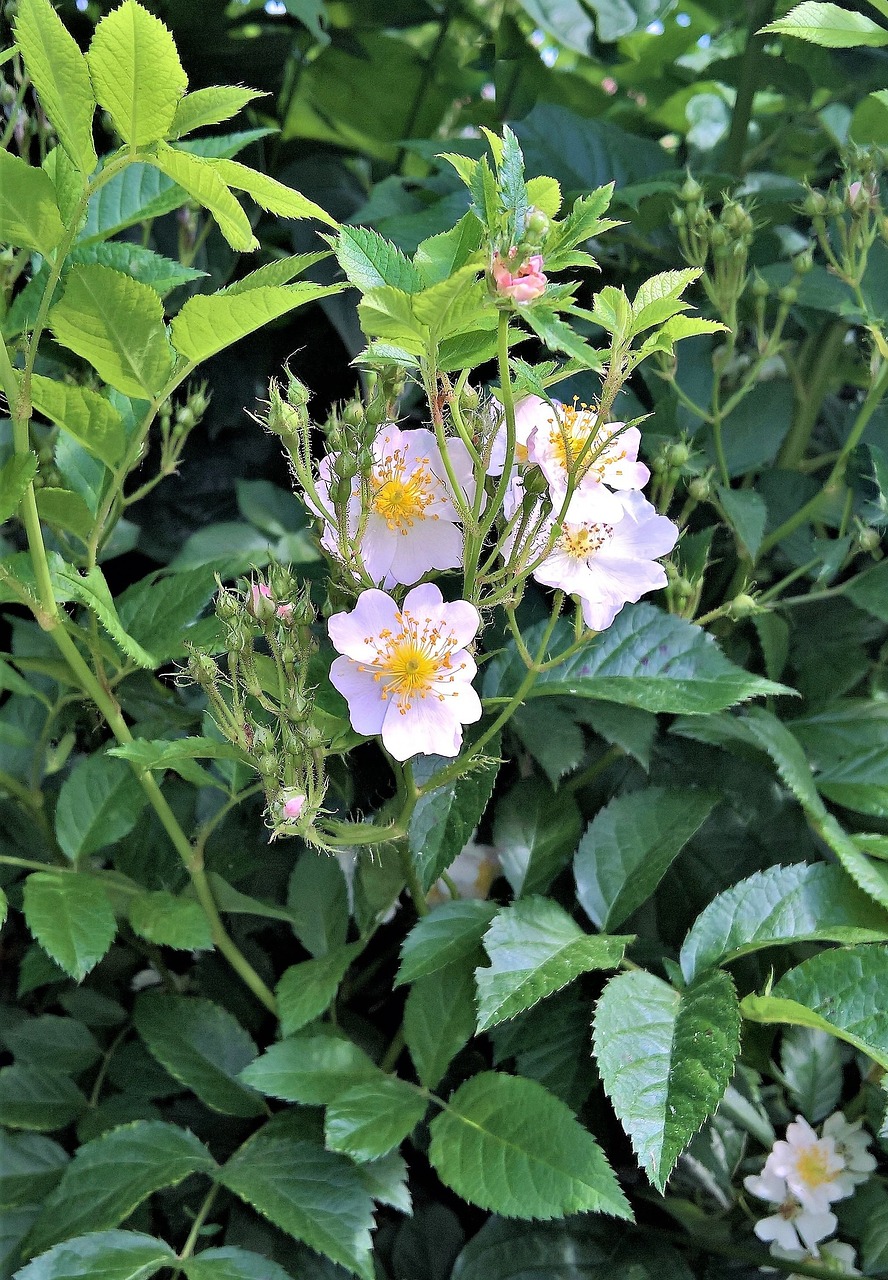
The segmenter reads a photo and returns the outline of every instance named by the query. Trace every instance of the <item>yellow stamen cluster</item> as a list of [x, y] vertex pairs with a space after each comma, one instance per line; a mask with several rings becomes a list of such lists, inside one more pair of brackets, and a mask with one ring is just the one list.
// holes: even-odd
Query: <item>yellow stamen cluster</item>
[[833, 1180], [837, 1174], [829, 1152], [822, 1143], [818, 1142], [809, 1145], [800, 1152], [796, 1160], [796, 1168], [799, 1176], [806, 1185], [812, 1188], [816, 1188]]
[[405, 449], [397, 449], [374, 468], [370, 477], [371, 495], [371, 509], [383, 518], [390, 529], [399, 531], [404, 537], [416, 520], [429, 518], [438, 519], [437, 515], [426, 516], [426, 510], [435, 500], [435, 478], [431, 470], [431, 461], [428, 457], [416, 460], [409, 472]]
[[[566, 472], [572, 469], [595, 429], [597, 410], [585, 403], [576, 401], [571, 405], [562, 405], [558, 416], [549, 418], [549, 439], [558, 461]], [[581, 472], [584, 476], [592, 472], [600, 481], [607, 465], [623, 461], [627, 456], [626, 451], [610, 448], [611, 436], [605, 435], [599, 442], [591, 447], [583, 458]]]
[[560, 535], [560, 549], [569, 556], [579, 560], [587, 560], [599, 550], [613, 535], [613, 526], [608, 524], [567, 525]]
[[423, 699], [431, 692], [442, 702], [448, 693], [441, 686], [455, 683], [454, 671], [464, 669], [464, 662], [454, 669], [451, 658], [459, 646], [454, 634], [445, 632], [441, 624], [433, 625], [429, 619], [418, 619], [406, 609], [395, 617], [401, 629], [396, 633], [386, 628], [376, 636], [365, 637], [365, 643], [374, 647], [375, 657], [371, 664], [359, 667], [360, 671], [372, 671], [374, 680], [381, 684], [381, 699], [394, 698], [402, 715], [410, 710], [416, 697]]

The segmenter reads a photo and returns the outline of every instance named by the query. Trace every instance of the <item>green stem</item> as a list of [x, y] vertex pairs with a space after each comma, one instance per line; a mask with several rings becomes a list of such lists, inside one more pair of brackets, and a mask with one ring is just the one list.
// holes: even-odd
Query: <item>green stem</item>
[[786, 1275], [795, 1274], [820, 1280], [841, 1280], [847, 1273], [837, 1271], [828, 1265], [813, 1263], [787, 1261], [762, 1250], [733, 1244], [721, 1244], [710, 1235], [705, 1238], [683, 1236], [669, 1232], [656, 1232], [658, 1236], [665, 1237], [678, 1247], [696, 1250], [780, 1272]]
[[406, 882], [418, 916], [422, 917], [428, 914], [429, 906], [411, 854], [405, 837], [397, 843], [397, 850]]
[[791, 427], [778, 456], [777, 466], [783, 468], [797, 468], [803, 459], [835, 371], [835, 361], [844, 342], [848, 327], [844, 321], [830, 321], [814, 336], [809, 353], [810, 359], [805, 362], [801, 374], [802, 386], [806, 387], [803, 397], [799, 400]]
[[[179, 1260], [184, 1261], [192, 1256], [205, 1222], [211, 1211], [217, 1195], [220, 1189], [220, 1184], [215, 1183], [208, 1192], [195, 1218], [188, 1236], [179, 1255]], [[173, 1280], [180, 1280], [184, 1272], [180, 1267], [174, 1274]]]
[[743, 171], [743, 163], [749, 127], [752, 117], [755, 92], [758, 85], [764, 40], [757, 33], [760, 26], [765, 24], [771, 15], [774, 0], [752, 0], [748, 5], [749, 23], [746, 45], [742, 56], [739, 80], [730, 129], [724, 155], [723, 167], [726, 171], [739, 177]]

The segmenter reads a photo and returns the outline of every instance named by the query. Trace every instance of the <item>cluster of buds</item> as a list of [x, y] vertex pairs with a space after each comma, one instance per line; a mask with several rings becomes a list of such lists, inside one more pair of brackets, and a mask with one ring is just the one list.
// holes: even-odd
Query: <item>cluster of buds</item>
[[681, 204], [674, 208], [671, 219], [676, 230], [683, 256], [690, 265], [704, 269], [703, 284], [710, 299], [724, 320], [732, 318], [736, 305], [746, 286], [749, 249], [753, 241], [755, 226], [750, 210], [740, 201], [725, 197], [717, 217], [707, 204], [702, 186], [689, 174], [679, 193]]
[[547, 278], [543, 271], [544, 259], [541, 250], [550, 229], [550, 220], [541, 210], [531, 205], [524, 215], [520, 235], [514, 244], [493, 248], [488, 278], [490, 287], [496, 298], [506, 304], [526, 304], [534, 301], [545, 293]]
[[831, 184], [826, 192], [809, 189], [800, 210], [811, 219], [813, 231], [832, 271], [853, 289], [859, 288], [865, 273], [870, 249], [879, 236], [888, 243], [888, 218], [882, 205], [879, 177], [885, 160], [879, 150], [869, 150], [853, 156], [844, 176]]
[[206, 382], [189, 387], [184, 402], [175, 407], [168, 401], [163, 404], [158, 415], [161, 453], [157, 479], [174, 474], [177, 470], [180, 459], [191, 432], [199, 425], [207, 411], [211, 400]]
[[224, 736], [248, 754], [261, 778], [267, 800], [267, 820], [274, 835], [308, 834], [323, 801], [326, 786], [325, 761], [331, 739], [321, 726], [324, 716], [315, 709], [310, 668], [318, 647], [314, 634], [316, 615], [307, 588], [299, 588], [287, 569], [274, 565], [265, 581], [258, 575], [235, 590], [221, 587], [216, 602], [216, 615], [225, 626], [226, 670], [210, 654], [192, 651], [187, 673], [205, 691], [212, 716]]

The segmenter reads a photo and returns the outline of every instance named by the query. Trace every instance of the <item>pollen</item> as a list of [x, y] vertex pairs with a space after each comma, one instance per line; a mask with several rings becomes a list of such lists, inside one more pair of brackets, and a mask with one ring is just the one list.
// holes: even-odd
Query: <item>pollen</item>
[[613, 535], [613, 526], [608, 524], [565, 525], [560, 538], [560, 550], [576, 560], [588, 561]]
[[829, 1149], [821, 1142], [816, 1142], [809, 1145], [799, 1152], [796, 1159], [796, 1170], [801, 1181], [813, 1189], [833, 1181], [836, 1174], [835, 1160], [831, 1156]]
[[428, 513], [427, 508], [435, 502], [437, 481], [431, 469], [431, 459], [422, 457], [409, 465], [404, 449], [397, 449], [374, 468], [370, 477], [371, 493], [371, 509], [382, 517], [390, 529], [406, 534], [416, 521], [438, 517], [433, 513]]
[[405, 609], [398, 617], [401, 629], [397, 632], [381, 632], [372, 642], [376, 652], [371, 667], [374, 680], [381, 685], [382, 699], [394, 698], [402, 715], [409, 711], [417, 697], [424, 699], [431, 693], [440, 700], [446, 696], [446, 686], [455, 683], [452, 655], [458, 647], [455, 635], [427, 619], [419, 619]]

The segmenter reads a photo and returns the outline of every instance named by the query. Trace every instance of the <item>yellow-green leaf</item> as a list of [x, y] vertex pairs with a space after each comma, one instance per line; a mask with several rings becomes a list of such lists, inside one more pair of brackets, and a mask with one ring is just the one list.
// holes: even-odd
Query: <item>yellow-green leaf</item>
[[169, 136], [178, 138], [199, 128], [225, 121], [239, 112], [249, 103], [259, 97], [266, 96], [263, 92], [239, 86], [212, 86], [185, 95], [178, 103]]
[[109, 112], [122, 138], [133, 147], [163, 140], [168, 135], [180, 100], [188, 84], [188, 78], [181, 64], [172, 36], [163, 23], [135, 0], [124, 0], [123, 4], [103, 18], [97, 26], [87, 56], [94, 91], [99, 104]]
[[264, 286], [237, 294], [220, 293], [194, 296], [184, 305], [172, 323], [172, 338], [177, 351], [195, 363], [202, 361], [271, 321], [300, 305], [339, 291], [344, 285], [324, 286], [305, 282], [280, 287]]
[[33, 407], [41, 414], [70, 434], [89, 452], [112, 468], [122, 457], [125, 446], [125, 437], [122, 418], [118, 411], [104, 396], [87, 388], [63, 383], [40, 375], [32, 375], [31, 396]]
[[85, 57], [48, 0], [20, 0], [15, 25], [15, 36], [29, 76], [38, 94], [42, 108], [51, 121], [67, 154], [83, 174], [90, 175], [98, 163], [92, 133], [95, 100]]
[[339, 224], [321, 207], [298, 192], [257, 171], [230, 159], [221, 158], [208, 161], [226, 185], [245, 192], [263, 209], [283, 217], [298, 218], [315, 218], [337, 229]]
[[55, 191], [51, 178], [41, 169], [33, 167], [24, 160], [7, 151], [0, 151], [0, 242], [35, 250], [45, 256], [51, 256], [63, 235], [64, 230], [55, 197]]
[[149, 160], [213, 214], [223, 235], [233, 249], [242, 252], [258, 249], [258, 242], [253, 235], [247, 215], [215, 169], [215, 162], [164, 145]]

